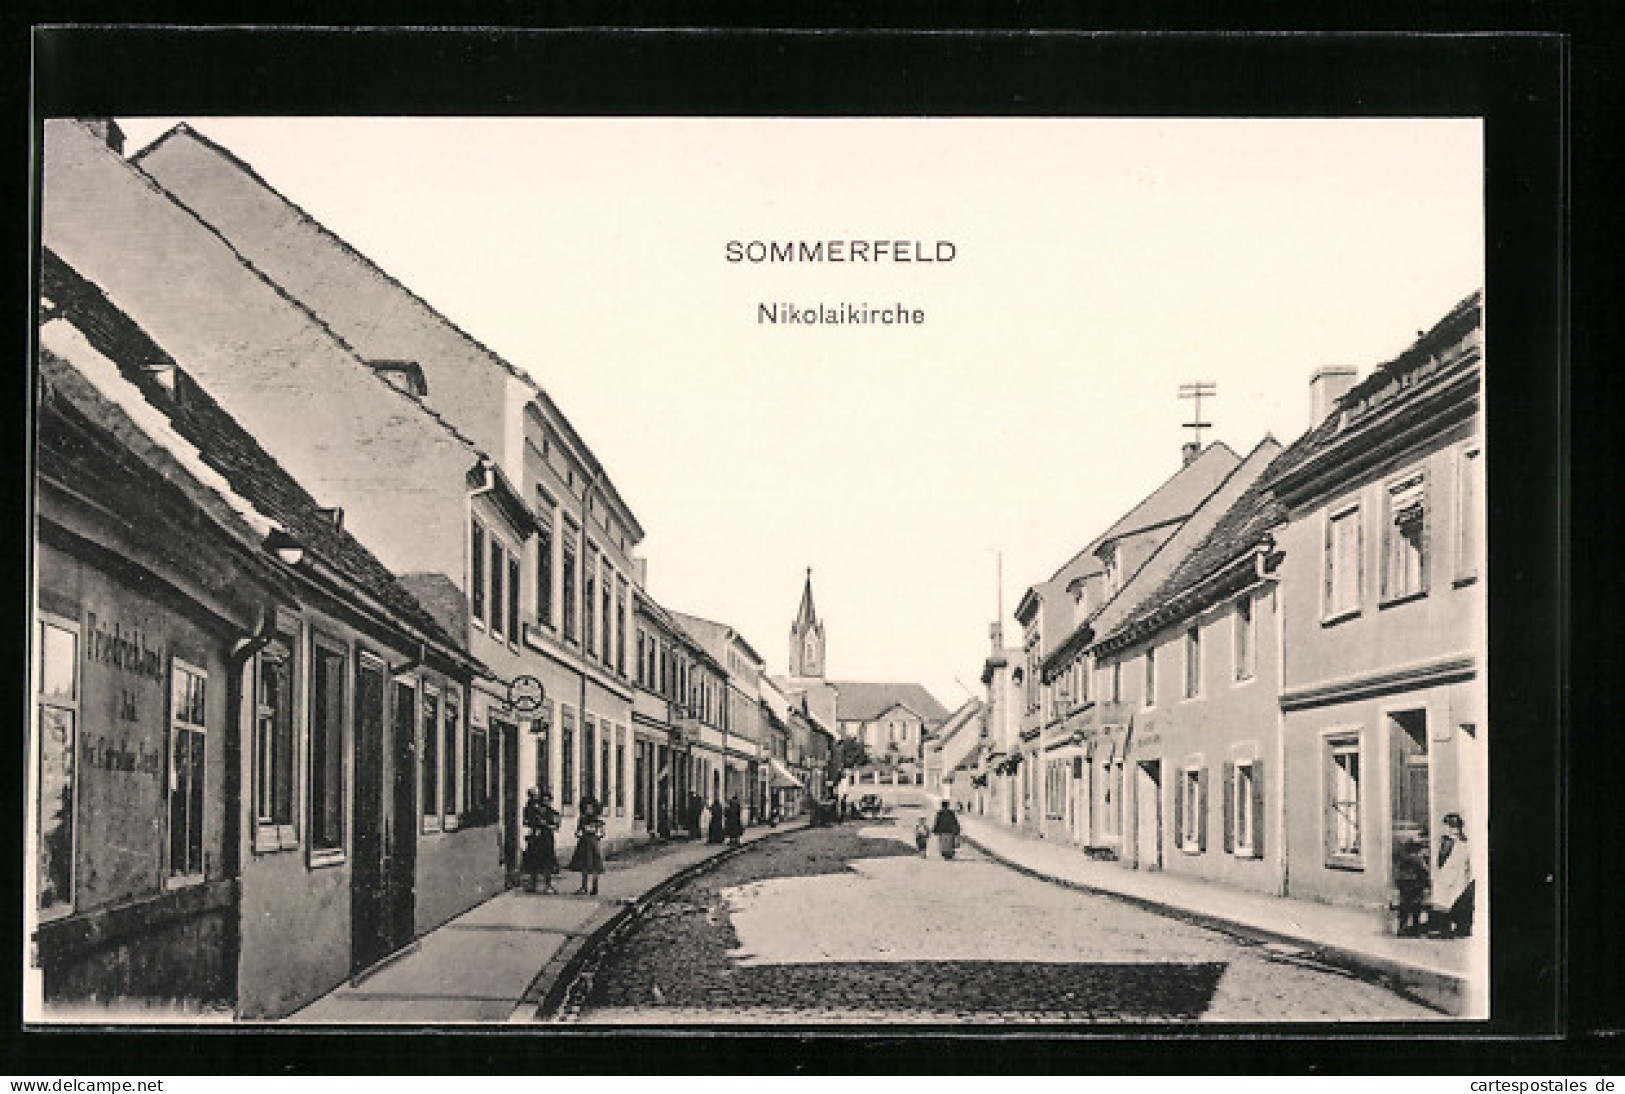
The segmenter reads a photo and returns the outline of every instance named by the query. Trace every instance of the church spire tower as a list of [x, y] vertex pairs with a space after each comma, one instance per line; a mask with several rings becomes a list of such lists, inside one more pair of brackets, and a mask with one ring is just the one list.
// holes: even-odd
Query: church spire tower
[[811, 586], [811, 569], [809, 566], [800, 606], [790, 631], [789, 673], [791, 677], [809, 678], [823, 678], [825, 670], [825, 642], [824, 625], [817, 617]]

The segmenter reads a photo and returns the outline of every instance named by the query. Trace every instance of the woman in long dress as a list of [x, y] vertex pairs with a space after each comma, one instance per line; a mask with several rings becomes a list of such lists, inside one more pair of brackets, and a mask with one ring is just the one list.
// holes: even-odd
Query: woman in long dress
[[1444, 933], [1450, 937], [1470, 935], [1472, 929], [1475, 886], [1471, 873], [1470, 856], [1462, 816], [1452, 812], [1443, 817], [1444, 834], [1440, 838], [1438, 856], [1435, 865], [1430, 906], [1433, 911], [1443, 915], [1446, 923]]
[[527, 834], [521, 867], [527, 891], [536, 892], [538, 877], [544, 886], [541, 892], [556, 893], [552, 878], [560, 871], [556, 855], [555, 834], [560, 825], [560, 817], [552, 805], [551, 793], [532, 788], [529, 793], [523, 816]]
[[576, 830], [576, 844], [568, 869], [582, 873], [582, 879], [577, 894], [589, 893], [589, 881], [591, 895], [597, 895], [600, 876], [603, 870], [603, 859], [601, 841], [606, 831], [595, 799], [587, 798], [582, 801], [580, 816]]

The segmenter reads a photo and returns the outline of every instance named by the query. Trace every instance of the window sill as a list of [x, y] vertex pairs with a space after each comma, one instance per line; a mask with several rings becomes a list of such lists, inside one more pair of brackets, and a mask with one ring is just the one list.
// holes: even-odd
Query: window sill
[[204, 883], [207, 875], [201, 873], [194, 875], [165, 876], [163, 885], [164, 891], [172, 891], [188, 889]]
[[1324, 865], [1328, 869], [1351, 872], [1364, 872], [1364, 865], [1357, 856], [1330, 856], [1325, 861]]
[[1178, 848], [1182, 853], [1188, 856], [1198, 856], [1203, 853], [1197, 845], [1191, 844], [1180, 844]]
[[296, 850], [298, 846], [297, 834], [287, 827], [259, 828], [254, 835], [253, 854], [272, 854]]
[[1323, 617], [1320, 624], [1324, 627], [1329, 627], [1360, 616], [1362, 612], [1359, 607], [1351, 608]]
[[1425, 598], [1428, 594], [1428, 589], [1424, 588], [1419, 590], [1394, 596], [1379, 602], [1379, 609], [1385, 610], [1389, 608]]
[[420, 834], [425, 835], [430, 835], [442, 833], [442, 828], [438, 821], [438, 817], [434, 818], [424, 818], [420, 827]]
[[307, 865], [310, 870], [326, 869], [343, 865], [347, 860], [346, 853], [341, 849], [332, 849], [334, 850], [312, 851]]
[[451, 816], [445, 816], [442, 821], [441, 830], [447, 832], [457, 831], [460, 826], [458, 818]]
[[1460, 588], [1468, 586], [1477, 582], [1479, 576], [1476, 572], [1456, 577], [1453, 582], [1453, 587]]
[[1238, 687], [1248, 685], [1253, 683], [1257, 680], [1256, 672], [1250, 672], [1245, 675], [1238, 676], [1233, 680], [1233, 685]]

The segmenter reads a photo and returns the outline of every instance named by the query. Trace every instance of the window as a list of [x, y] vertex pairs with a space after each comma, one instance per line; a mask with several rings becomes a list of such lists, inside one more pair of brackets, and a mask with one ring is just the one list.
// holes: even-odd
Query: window
[[611, 772], [611, 737], [608, 724], [600, 721], [600, 748], [601, 776], [604, 798], [600, 805], [607, 807], [610, 796], [613, 792], [618, 806], [620, 799], [619, 772]]
[[72, 909], [76, 780], [75, 759], [80, 706], [79, 631], [77, 625], [41, 618], [37, 633], [36, 691], [37, 765], [37, 858], [36, 907], [42, 916], [66, 914]]
[[1244, 594], [1235, 604], [1234, 673], [1236, 680], [1247, 680], [1255, 675], [1256, 628], [1251, 594]]
[[443, 708], [444, 721], [442, 771], [442, 792], [441, 809], [446, 829], [457, 828], [457, 792], [459, 780], [457, 769], [457, 748], [462, 737], [461, 728], [460, 695], [449, 688], [444, 697]]
[[493, 819], [490, 809], [491, 789], [495, 779], [495, 758], [489, 747], [491, 733], [485, 726], [475, 725], [471, 717], [468, 722], [465, 750], [465, 765], [466, 777], [464, 795], [465, 806], [464, 819], [468, 825], [489, 824]]
[[1078, 697], [1081, 702], [1086, 703], [1090, 700], [1092, 669], [1091, 663], [1087, 655], [1078, 661], [1079, 683]]
[[641, 686], [646, 686], [647, 677], [646, 672], [645, 653], [647, 641], [645, 631], [640, 626], [636, 633], [636, 683]]
[[633, 785], [634, 819], [644, 819], [647, 814], [645, 787], [648, 768], [647, 754], [648, 746], [644, 740], [634, 740], [634, 780]]
[[577, 588], [576, 553], [573, 539], [567, 536], [562, 545], [563, 570], [562, 575], [562, 593], [563, 631], [566, 639], [573, 642], [576, 638]]
[[546, 524], [541, 524], [538, 531], [536, 586], [536, 616], [538, 624], [545, 627], [554, 627], [552, 590], [553, 574], [553, 540], [551, 528]]
[[614, 664], [613, 647], [612, 607], [613, 603], [612, 583], [613, 578], [610, 572], [606, 570], [601, 586], [602, 634], [602, 661], [606, 668]]
[[1111, 675], [1110, 696], [1112, 702], [1120, 702], [1122, 697], [1122, 687], [1121, 660], [1113, 662], [1110, 668]]
[[346, 656], [344, 650], [317, 641], [313, 646], [311, 687], [309, 832], [311, 854], [343, 853], [345, 834], [345, 780]]
[[1144, 704], [1147, 708], [1155, 706], [1156, 688], [1156, 646], [1148, 646], [1145, 653]]
[[1201, 658], [1200, 631], [1198, 626], [1194, 625], [1187, 629], [1185, 636], [1185, 669], [1184, 694], [1186, 698], [1192, 698], [1199, 695], [1201, 688]]
[[440, 788], [440, 706], [438, 693], [426, 687], [423, 694], [423, 704], [421, 764], [421, 805], [424, 832], [440, 830], [439, 792]]
[[470, 559], [471, 563], [469, 583], [473, 618], [483, 623], [486, 617], [485, 546], [484, 528], [476, 521], [472, 523], [471, 532]]
[[1359, 506], [1355, 505], [1330, 515], [1327, 522], [1324, 596], [1325, 600], [1324, 615], [1330, 621], [1359, 611], [1362, 597], [1362, 532]]
[[1205, 852], [1207, 788], [1206, 770], [1198, 766], [1183, 769], [1179, 774], [1176, 802], [1176, 828], [1180, 848], [1187, 853], [1198, 854]]
[[1389, 486], [1386, 495], [1387, 517], [1384, 530], [1383, 598], [1390, 601], [1424, 593], [1427, 589], [1426, 571], [1427, 515], [1426, 481], [1423, 473], [1419, 472]]
[[1457, 580], [1463, 582], [1476, 578], [1479, 568], [1478, 558], [1482, 541], [1483, 519], [1481, 505], [1483, 494], [1483, 464], [1480, 448], [1472, 447], [1462, 451], [1458, 492]]
[[539, 723], [532, 732], [535, 749], [536, 788], [545, 792], [551, 789], [550, 741], [554, 705], [552, 700], [544, 700], [543, 708], [538, 713]]
[[1326, 745], [1327, 765], [1326, 808], [1326, 852], [1329, 865], [1358, 867], [1362, 849], [1361, 826], [1361, 755], [1357, 736], [1329, 738]]
[[520, 558], [515, 553], [508, 558], [508, 634], [511, 641], [519, 642], [521, 638], [520, 622], [521, 576]]
[[617, 639], [615, 665], [617, 673], [624, 676], [626, 672], [626, 664], [627, 642], [626, 638], [627, 618], [628, 583], [622, 577], [617, 584]]
[[624, 728], [617, 725], [614, 761], [614, 803], [618, 815], [624, 812], [624, 780], [623, 776], [625, 759]]
[[1225, 850], [1239, 857], [1259, 859], [1263, 857], [1263, 790], [1262, 761], [1256, 760], [1225, 765], [1224, 803]]
[[595, 656], [597, 651], [596, 634], [597, 595], [597, 576], [598, 556], [596, 550], [589, 545], [586, 556], [584, 582], [583, 615], [584, 624], [583, 635], [583, 650], [590, 656]]
[[168, 801], [168, 844], [167, 875], [172, 881], [199, 880], [204, 876], [203, 846], [206, 738], [206, 673], [175, 658], [171, 666], [171, 678]]
[[292, 847], [297, 843], [294, 810], [295, 737], [293, 720], [294, 702], [294, 639], [284, 633], [278, 636], [258, 655], [254, 753], [255, 847], [261, 851]]
[[576, 771], [575, 732], [575, 710], [566, 706], [561, 708], [561, 765], [560, 798], [561, 806], [572, 806], [575, 801]]
[[490, 543], [490, 628], [493, 636], [501, 637], [504, 633], [505, 599], [504, 595], [505, 563], [505, 552], [501, 543], [492, 537]]

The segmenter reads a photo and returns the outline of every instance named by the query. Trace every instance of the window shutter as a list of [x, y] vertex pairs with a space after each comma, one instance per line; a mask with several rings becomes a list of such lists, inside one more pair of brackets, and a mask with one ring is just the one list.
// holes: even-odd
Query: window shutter
[[1265, 838], [1264, 790], [1264, 766], [1262, 760], [1255, 760], [1252, 764], [1252, 790], [1250, 803], [1239, 803], [1242, 808], [1250, 808], [1252, 817], [1251, 829], [1252, 835], [1252, 858], [1259, 859], [1264, 858]]
[[1223, 811], [1223, 848], [1226, 854], [1234, 852], [1235, 810], [1237, 804], [1235, 800], [1235, 764], [1226, 762], [1223, 766], [1222, 801]]
[[1183, 846], [1186, 841], [1186, 831], [1184, 815], [1184, 805], [1186, 794], [1186, 781], [1189, 777], [1189, 773], [1181, 771], [1175, 784], [1174, 803], [1174, 829], [1178, 843]]
[[1333, 513], [1327, 509], [1324, 530], [1323, 589], [1323, 603], [1329, 613], [1333, 604], [1334, 588], [1333, 582], [1334, 568], [1334, 528], [1335, 522]]
[[1196, 819], [1197, 847], [1198, 853], [1205, 853], [1207, 842], [1208, 786], [1208, 770], [1204, 768], [1198, 772], [1198, 815]]

